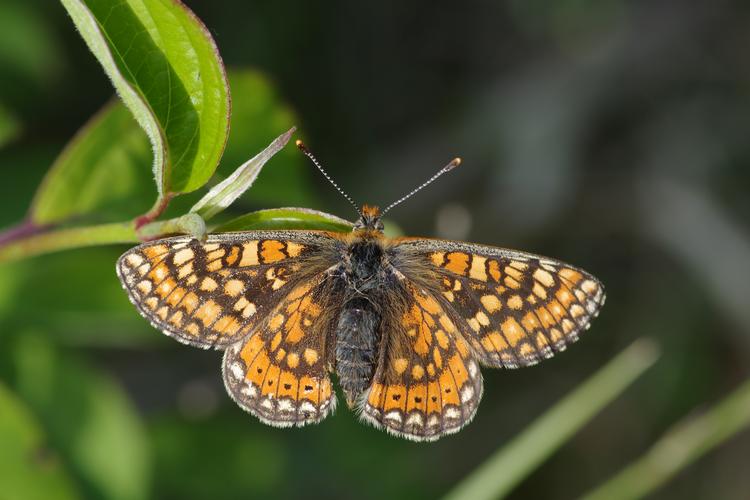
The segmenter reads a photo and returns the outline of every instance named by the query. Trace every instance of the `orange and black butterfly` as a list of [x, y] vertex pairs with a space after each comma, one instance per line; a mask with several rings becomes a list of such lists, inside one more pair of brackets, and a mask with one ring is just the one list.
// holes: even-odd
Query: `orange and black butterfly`
[[[413, 440], [434, 440], [462, 429], [475, 415], [484, 388], [479, 366], [513, 368], [533, 365], [563, 350], [587, 329], [605, 301], [603, 285], [587, 272], [555, 260], [513, 250], [462, 242], [420, 238], [389, 238], [384, 236], [380, 210], [365, 205], [351, 234], [306, 230], [251, 231], [208, 235], [206, 242], [183, 236], [148, 242], [126, 252], [117, 262], [117, 272], [133, 304], [156, 328], [188, 345], [224, 350], [223, 375], [228, 394], [243, 408], [268, 424], [281, 427], [318, 423], [335, 409], [336, 397], [329, 374], [335, 372], [348, 406], [366, 421], [393, 434]], [[460, 163], [457, 158], [420, 188]], [[319, 166], [310, 153], [298, 142], [303, 151]]]

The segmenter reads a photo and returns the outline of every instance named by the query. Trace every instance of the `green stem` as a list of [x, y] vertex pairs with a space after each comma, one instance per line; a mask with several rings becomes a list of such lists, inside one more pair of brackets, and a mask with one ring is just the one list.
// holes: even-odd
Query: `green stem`
[[610, 499], [634, 499], [648, 496], [684, 468], [732, 436], [750, 425], [750, 378], [721, 402], [703, 414], [692, 418], [676, 426], [653, 445], [648, 452], [605, 483], [582, 498], [587, 500]]
[[141, 227], [136, 231], [141, 240], [148, 241], [159, 238], [167, 234], [188, 234], [200, 240], [204, 240], [207, 234], [207, 230], [205, 222], [201, 216], [195, 213], [189, 213], [182, 216], [168, 220], [152, 222]]
[[135, 219], [135, 228], [138, 229], [146, 225], [154, 222], [160, 216], [164, 213], [175, 194], [173, 193], [167, 193], [158, 198], [155, 203], [149, 211]]
[[619, 395], [646, 370], [655, 363], [658, 356], [658, 347], [649, 339], [639, 339], [632, 344], [577, 388], [531, 424], [520, 434], [499, 450], [448, 493], [446, 498], [479, 500], [502, 498], [533, 471], [605, 406]]
[[0, 247], [0, 262], [10, 261], [23, 259], [38, 255], [66, 249], [108, 244], [123, 243], [135, 243], [139, 242], [132, 222], [123, 222], [72, 228], [55, 229], [10, 241]]

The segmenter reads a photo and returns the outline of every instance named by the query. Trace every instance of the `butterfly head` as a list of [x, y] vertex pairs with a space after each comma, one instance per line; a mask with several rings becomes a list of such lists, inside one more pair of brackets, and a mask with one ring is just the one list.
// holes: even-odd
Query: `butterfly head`
[[384, 226], [382, 221], [380, 208], [376, 206], [364, 205], [360, 211], [360, 219], [355, 223], [354, 228], [355, 231], [361, 231], [359, 230], [383, 232]]

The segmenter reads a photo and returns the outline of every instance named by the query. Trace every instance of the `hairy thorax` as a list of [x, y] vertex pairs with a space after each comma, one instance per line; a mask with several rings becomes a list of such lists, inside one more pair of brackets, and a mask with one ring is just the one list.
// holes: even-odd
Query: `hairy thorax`
[[339, 318], [336, 325], [336, 369], [343, 392], [350, 407], [354, 406], [358, 398], [370, 385], [377, 360], [382, 316], [379, 304], [386, 271], [382, 239], [364, 232], [354, 232], [346, 248], [340, 275], [340, 285], [345, 289], [344, 300]]

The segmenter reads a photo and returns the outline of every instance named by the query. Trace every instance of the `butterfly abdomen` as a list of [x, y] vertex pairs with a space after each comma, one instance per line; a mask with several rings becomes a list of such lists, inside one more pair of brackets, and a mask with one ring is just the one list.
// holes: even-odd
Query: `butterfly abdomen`
[[355, 298], [348, 302], [344, 307], [338, 321], [337, 328], [336, 353], [336, 371], [339, 378], [339, 382], [346, 397], [348, 405], [352, 407], [357, 399], [369, 386], [372, 380], [377, 353], [377, 347], [379, 338], [378, 334], [380, 322], [380, 316], [369, 301], [363, 298]]

